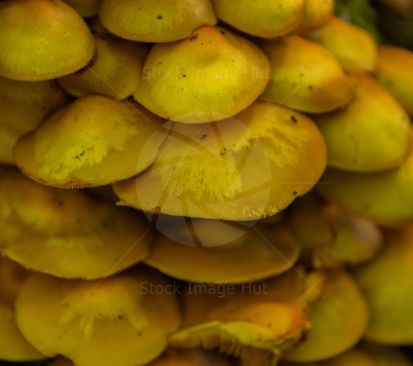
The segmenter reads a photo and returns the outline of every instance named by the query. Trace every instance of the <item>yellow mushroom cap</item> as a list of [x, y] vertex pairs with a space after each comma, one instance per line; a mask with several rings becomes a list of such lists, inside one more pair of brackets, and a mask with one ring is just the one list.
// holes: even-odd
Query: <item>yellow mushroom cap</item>
[[323, 204], [310, 196], [306, 196], [295, 203], [289, 212], [288, 221], [293, 234], [302, 245], [302, 257], [311, 266], [317, 268], [335, 268], [347, 265], [356, 265], [372, 259], [382, 247], [382, 235], [378, 226], [372, 221], [349, 212], [331, 203]]
[[175, 124], [163, 146], [156, 162], [144, 173], [137, 177], [114, 185], [114, 189], [120, 200], [120, 204], [132, 206], [145, 211], [180, 216], [228, 220], [253, 220], [273, 215], [286, 207], [298, 196], [305, 194], [315, 185], [324, 169], [326, 156], [324, 143], [314, 123], [299, 113], [267, 103], [257, 102], [232, 119], [209, 124]]
[[345, 69], [350, 70], [369, 71], [374, 71], [377, 64], [377, 45], [374, 39], [368, 32], [361, 28], [347, 22], [337, 17], [332, 17], [328, 23], [322, 27], [306, 34], [311, 39], [319, 43], [336, 56]]
[[139, 262], [147, 255], [151, 237], [151, 233], [144, 222], [133, 211], [115, 207], [111, 203], [102, 202], [82, 191], [73, 191], [50, 188], [34, 182], [15, 171], [0, 175], [0, 230], [2, 234], [0, 238], [0, 249], [1, 253], [27, 268], [65, 278], [82, 278], [91, 279], [105, 277], [129, 267]]
[[330, 114], [314, 117], [326, 142], [328, 153], [328, 166], [348, 171], [369, 172], [383, 171], [400, 166], [410, 149], [410, 143], [411, 125], [408, 116], [403, 109], [389, 93], [378, 83], [367, 74], [361, 73], [353, 73], [349, 75], [355, 90], [355, 99], [345, 108]]
[[76, 10], [81, 16], [86, 17], [91, 17], [97, 15], [101, 1], [102, 0], [64, 0], [64, 1]]
[[141, 172], [150, 166], [157, 156], [161, 145], [168, 133], [168, 127], [161, 119], [144, 110], [133, 102], [116, 100], [102, 96], [91, 95], [80, 98], [66, 107], [59, 110], [51, 116], [35, 131], [22, 137], [15, 146], [15, 156], [17, 164], [25, 174], [35, 180], [48, 185], [69, 188], [83, 187], [104, 185], [131, 177]]
[[63, 106], [68, 100], [63, 91], [57, 87], [54, 81], [28, 82], [16, 81], [0, 77], [0, 162], [7, 164], [15, 164], [13, 152], [14, 145], [21, 136], [30, 131], [35, 129], [50, 113]]
[[217, 20], [209, 0], [155, 0], [103, 0], [99, 10], [99, 16], [104, 26], [111, 32], [123, 38], [135, 41], [148, 42], [170, 42], [186, 38], [196, 29], [204, 25], [214, 25]]
[[375, 73], [378, 80], [386, 89], [389, 92], [397, 99], [410, 115], [413, 115], [413, 52], [401, 48], [390, 46], [381, 46], [379, 49], [377, 72]]
[[386, 245], [374, 260], [361, 266], [356, 272], [357, 278], [368, 302], [370, 313], [370, 320], [365, 337], [377, 343], [392, 345], [410, 345], [413, 341], [413, 316], [412, 312], [413, 302], [412, 267], [411, 263], [413, 256], [413, 228], [410, 224], [402, 229], [389, 232], [386, 238]]
[[45, 357], [32, 347], [23, 336], [17, 326], [14, 311], [14, 304], [15, 300], [27, 273], [23, 268], [6, 258], [0, 258], [0, 360], [5, 360], [15, 362], [35, 361], [44, 359]]
[[199, 349], [180, 350], [176, 349], [168, 349], [163, 356], [147, 365], [148, 366], [231, 366], [232, 364], [229, 359], [222, 355], [212, 352]]
[[[323, 361], [315, 363], [306, 363], [307, 366], [348, 366], [352, 365], [361, 366], [411, 366], [412, 364], [406, 356], [400, 351], [395, 348], [375, 346], [368, 346], [358, 347], [350, 350], [336, 357]], [[295, 366], [304, 365], [301, 363], [289, 363], [285, 362], [279, 366]]]
[[59, 84], [64, 90], [73, 95], [78, 97], [90, 94], [96, 94], [103, 95], [117, 99], [124, 99], [132, 95], [137, 87], [146, 54], [146, 49], [141, 45], [105, 35], [95, 35], [96, 50], [94, 59], [92, 63], [76, 73], [65, 76], [59, 80]]
[[2, 44], [0, 51], [0, 75], [11, 79], [27, 81], [33, 81], [51, 79], [75, 72], [84, 66], [91, 60], [94, 50], [94, 41], [91, 33], [81, 17], [71, 7], [60, 0], [8, 0], [0, 2], [0, 37]]
[[257, 0], [253, 1], [245, 0], [212, 0], [217, 15], [219, 19], [237, 29], [255, 36], [266, 38], [271, 38], [283, 35], [295, 29], [299, 24], [303, 16], [305, 7], [305, 0], [292, 0], [288, 1], [278, 0]]
[[[261, 280], [281, 273], [292, 267], [297, 259], [301, 248], [286, 228], [281, 226], [272, 228], [260, 225], [250, 227], [228, 223], [203, 220], [190, 220], [188, 226], [184, 224], [175, 228], [176, 232], [190, 230], [194, 238], [195, 246], [189, 241], [174, 241], [160, 233], [151, 247], [149, 256], [145, 259], [145, 263], [175, 278], [194, 282], [223, 284], [238, 283]], [[203, 247], [204, 241], [209, 242], [213, 240], [222, 241], [221, 246]]]
[[340, 354], [354, 346], [362, 337], [367, 326], [368, 318], [368, 313], [367, 306], [362, 294], [355, 281], [349, 274], [343, 271], [336, 270], [331, 272], [320, 272], [320, 276], [324, 279], [324, 283], [319, 294], [319, 299], [310, 305], [308, 309], [309, 313], [309, 319], [312, 325], [312, 329], [305, 341], [285, 354], [284, 358], [290, 361], [299, 362], [311, 362], [324, 360]]
[[[23, 285], [16, 303], [16, 315], [19, 327], [28, 340], [49, 357], [62, 355], [72, 360], [76, 366], [112, 366], [117, 364], [127, 366], [143, 365], [153, 360], [161, 354], [166, 347], [168, 335], [178, 328], [180, 321], [178, 305], [175, 296], [167, 293], [169, 282], [159, 274], [141, 270], [96, 281], [66, 280], [40, 274], [32, 274]], [[158, 292], [153, 294], [151, 288]]]
[[304, 112], [315, 113], [327, 112], [338, 108], [348, 103], [353, 95], [351, 85], [339, 63], [331, 53], [316, 43], [297, 36], [287, 36], [277, 40], [263, 43], [262, 48], [270, 60], [271, 70], [270, 81], [260, 99], [277, 104], [284, 105]]
[[253, 289], [254, 284], [245, 284], [240, 287], [205, 287], [201, 284], [192, 284], [184, 296], [183, 301], [184, 318], [181, 329], [170, 337], [170, 345], [179, 348], [193, 348], [202, 347], [206, 349], [216, 349], [223, 353], [240, 359], [243, 366], [251, 366], [255, 365], [266, 366], [274, 365], [284, 350], [289, 348], [300, 339], [308, 330], [309, 325], [305, 314], [299, 305], [266, 298], [265, 293], [266, 287], [257, 288]]
[[304, 17], [297, 31], [306, 31], [319, 28], [326, 24], [332, 17], [334, 13], [334, 8], [335, 0], [306, 0], [305, 12]]
[[253, 103], [266, 87], [270, 73], [268, 60], [259, 48], [250, 41], [222, 28], [214, 27], [202, 27], [194, 32], [190, 38], [177, 42], [165, 44], [155, 44], [147, 57], [139, 84], [134, 96], [137, 101], [154, 113], [162, 117], [179, 122], [188, 123], [201, 123], [219, 120], [235, 115]]
[[374, 221], [379, 224], [390, 226], [402, 224], [413, 220], [413, 194], [412, 190], [413, 178], [413, 148], [410, 154], [400, 167], [396, 169], [379, 173], [364, 174], [347, 172], [331, 169], [327, 170], [318, 188], [321, 194], [328, 199], [364, 216]]

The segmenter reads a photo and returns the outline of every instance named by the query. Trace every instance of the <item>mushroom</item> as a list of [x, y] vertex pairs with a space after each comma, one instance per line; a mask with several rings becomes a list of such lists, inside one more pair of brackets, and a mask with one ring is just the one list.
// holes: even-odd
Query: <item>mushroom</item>
[[111, 204], [101, 201], [81, 191], [73, 191], [50, 188], [34, 182], [15, 171], [0, 174], [0, 200], [1, 204], [0, 217], [0, 250], [2, 254], [27, 268], [65, 278], [77, 278], [94, 279], [112, 275], [139, 262], [147, 255], [152, 233], [143, 220], [132, 211], [115, 207]]
[[60, 85], [64, 90], [73, 95], [78, 97], [90, 94], [97, 94], [115, 98], [116, 99], [124, 99], [132, 95], [137, 87], [146, 54], [146, 49], [141, 45], [112, 37], [107, 35], [95, 35], [96, 51], [95, 57], [92, 63], [76, 73], [65, 76], [58, 81]]
[[37, 130], [22, 137], [15, 146], [15, 153], [16, 163], [25, 174], [38, 182], [52, 186], [68, 188], [81, 188], [104, 185], [131, 177], [147, 169], [157, 157], [161, 145], [168, 133], [169, 125], [131, 101], [119, 101], [103, 96], [91, 95], [82, 97], [51, 115]]
[[270, 82], [260, 98], [262, 100], [282, 105], [305, 112], [314, 113], [328, 112], [343, 106], [349, 102], [353, 95], [351, 85], [342, 68], [333, 55], [327, 50], [316, 43], [297, 36], [287, 36], [278, 40], [266, 42], [260, 45], [270, 60], [271, 68]]
[[38, 125], [52, 112], [66, 104], [68, 99], [61, 89], [57, 87], [53, 81], [27, 82], [15, 81], [0, 77], [0, 163], [15, 165], [15, 161], [13, 153], [13, 149], [16, 142], [22, 135], [37, 128]]
[[312, 267], [317, 269], [342, 267], [348, 265], [354, 266], [372, 259], [382, 247], [382, 234], [378, 226], [372, 221], [344, 210], [339, 206], [329, 203], [322, 203], [311, 196], [306, 196], [295, 203], [289, 212], [288, 222], [295, 237], [302, 245], [302, 259]]
[[[364, 366], [371, 366], [375, 365], [386, 366], [412, 366], [412, 364], [409, 360], [400, 350], [393, 348], [368, 345], [363, 346], [352, 349], [334, 358], [316, 363], [306, 364], [308, 366], [347, 366], [351, 365]], [[304, 365], [301, 363], [290, 363], [284, 362], [279, 366], [297, 366]]]
[[0, 258], [0, 360], [14, 362], [18, 362], [35, 361], [47, 358], [30, 345], [21, 333], [17, 326], [14, 310], [14, 304], [15, 300], [27, 273], [24, 269], [15, 263], [5, 258]]
[[76, 366], [108, 366], [119, 365], [130, 366], [143, 365], [157, 358], [167, 346], [167, 337], [179, 327], [180, 317], [177, 300], [168, 290], [170, 285], [168, 280], [156, 273], [142, 269], [135, 272], [125, 273], [101, 280], [89, 281], [60, 279], [42, 274], [31, 274], [22, 287], [16, 302], [16, 316], [19, 327], [28, 340], [50, 358], [60, 354], [71, 360]]
[[[336, 356], [357, 344], [362, 337], [366, 329], [368, 320], [368, 312], [367, 305], [361, 292], [354, 279], [348, 273], [338, 270], [333, 271], [317, 272], [312, 275], [317, 276], [318, 280], [321, 284], [318, 288], [318, 299], [312, 302], [308, 305], [309, 319], [312, 326], [312, 329], [305, 341], [294, 348], [286, 352], [283, 356], [286, 360], [296, 362], [311, 362], [324, 360]], [[306, 280], [313, 286], [311, 280]]]
[[166, 351], [160, 358], [154, 361], [146, 366], [231, 366], [232, 364], [229, 359], [222, 355], [212, 352], [199, 349], [180, 350], [171, 348]]
[[409, 114], [413, 116], [413, 52], [407, 50], [402, 48], [390, 46], [381, 46], [379, 49], [378, 64], [376, 72], [376, 76], [379, 82], [385, 87], [387, 91], [393, 95]]
[[332, 169], [327, 170], [318, 189], [321, 194], [327, 199], [340, 205], [354, 212], [356, 212], [372, 220], [378, 224], [389, 226], [400, 225], [413, 220], [413, 193], [412, 189], [413, 175], [413, 149], [399, 168], [383, 172], [377, 173], [366, 174], [346, 172]]
[[120, 200], [119, 204], [131, 206], [144, 211], [179, 216], [225, 220], [235, 220], [249, 221], [271, 216], [286, 208], [293, 200], [309, 191], [317, 182], [325, 166], [326, 154], [323, 140], [314, 123], [306, 117], [296, 112], [264, 102], [257, 102], [233, 118], [211, 124], [186, 124], [176, 123], [162, 148], [157, 160], [147, 171], [135, 178], [114, 184], [114, 189]]
[[75, 72], [83, 67], [91, 60], [94, 50], [94, 41], [92, 35], [83, 19], [71, 7], [60, 0], [5, 0], [0, 3], [0, 37], [2, 44], [0, 51], [0, 75], [12, 79], [26, 81], [38, 81], [51, 79]]
[[413, 225], [407, 225], [401, 229], [389, 231], [386, 236], [384, 248], [374, 260], [361, 266], [356, 272], [357, 279], [366, 298], [370, 312], [370, 319], [365, 338], [380, 344], [391, 345], [408, 345], [413, 343], [413, 316], [411, 310], [413, 306], [413, 285], [411, 281], [411, 275], [412, 269], [411, 260], [413, 253]]
[[334, 54], [345, 69], [356, 71], [365, 71], [370, 72], [375, 70], [377, 63], [377, 46], [373, 36], [363, 29], [347, 22], [337, 17], [332, 17], [328, 23], [322, 27], [306, 34], [307, 37], [317, 42]]
[[395, 168], [401, 165], [409, 152], [411, 128], [409, 117], [393, 97], [378, 83], [366, 73], [351, 73], [349, 76], [354, 86], [355, 92], [355, 98], [347, 107], [330, 114], [314, 117], [327, 144], [328, 166], [348, 171], [363, 172], [378, 172]]
[[284, 35], [296, 29], [303, 17], [305, 6], [305, 0], [284, 1], [282, 0], [261, 0], [257, 1], [241, 0], [212, 0], [217, 16], [220, 20], [243, 32], [256, 36], [266, 38], [272, 38]]
[[99, 15], [104, 27], [114, 34], [123, 38], [135, 41], [146, 42], [171, 42], [189, 37], [194, 30], [205, 25], [215, 25], [217, 21], [213, 9], [209, 0], [159, 0], [155, 1], [151, 0], [103, 0], [99, 10]]
[[297, 31], [303, 32], [319, 28], [323, 26], [331, 19], [334, 14], [334, 0], [306, 0], [305, 11], [304, 17]]
[[233, 116], [250, 105], [260, 95], [267, 85], [270, 71], [268, 61], [262, 51], [251, 42], [225, 29], [216, 27], [202, 27], [194, 32], [190, 38], [177, 42], [165, 44], [155, 44], [147, 57], [138, 87], [134, 95], [135, 99], [152, 112], [160, 116], [174, 121], [186, 123], [202, 123], [220, 120]]
[[72, 7], [83, 17], [92, 17], [98, 14], [98, 12], [101, 0], [63, 0]]
[[[300, 246], [294, 239], [285, 226], [269, 227], [261, 225], [247, 225], [203, 219], [197, 220], [188, 218], [179, 224], [175, 220], [174, 233], [161, 231], [152, 245], [149, 256], [145, 259], [145, 263], [168, 275], [178, 279], [202, 283], [229, 284], [261, 280], [281, 273], [291, 268], [297, 260], [300, 250]], [[172, 234], [177, 238], [175, 240], [171, 239]]]
[[246, 284], [236, 287], [216, 287], [209, 285], [192, 284], [186, 291], [183, 300], [183, 308], [184, 314], [182, 328], [172, 335], [169, 344], [174, 347], [188, 349], [200, 347], [219, 350], [220, 352], [240, 359], [243, 366], [255, 365], [266, 366], [274, 365], [279, 360], [281, 353], [300, 340], [308, 330], [309, 326], [305, 313], [300, 306], [284, 301], [274, 300], [266, 297], [266, 287], [262, 285], [253, 289], [254, 284]]

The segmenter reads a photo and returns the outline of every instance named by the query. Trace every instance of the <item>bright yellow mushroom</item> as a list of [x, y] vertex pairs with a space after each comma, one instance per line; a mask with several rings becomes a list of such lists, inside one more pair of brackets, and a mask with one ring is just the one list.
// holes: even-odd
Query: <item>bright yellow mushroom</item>
[[96, 281], [66, 280], [40, 274], [31, 274], [23, 285], [16, 302], [16, 315], [19, 327], [28, 340], [49, 357], [62, 355], [73, 361], [76, 366], [110, 366], [117, 365], [132, 366], [143, 365], [157, 358], [167, 346], [167, 336], [178, 328], [180, 321], [180, 315], [176, 296], [168, 292], [169, 282], [159, 274], [144, 270], [140, 270]]
[[288, 1], [278, 0], [257, 0], [253, 1], [245, 0], [212, 0], [217, 16], [220, 20], [230, 25], [239, 30], [252, 35], [265, 38], [272, 38], [284, 35], [294, 30], [300, 23], [303, 17], [305, 6], [305, 0], [292, 0]]
[[149, 364], [146, 366], [231, 366], [232, 362], [224, 356], [214, 352], [206, 351], [201, 349], [179, 350], [170, 348], [166, 351], [163, 356]]
[[411, 281], [413, 268], [411, 264], [413, 256], [413, 225], [408, 225], [401, 229], [388, 232], [385, 241], [386, 245], [376, 258], [372, 261], [363, 265], [357, 270], [356, 275], [369, 306], [370, 314], [370, 321], [365, 335], [366, 339], [382, 344], [391, 345], [410, 345], [413, 341], [413, 315], [411, 310], [413, 306], [413, 286]]
[[217, 21], [211, 5], [210, 0], [155, 0], [103, 0], [99, 10], [99, 15], [104, 27], [114, 34], [123, 38], [135, 41], [148, 42], [171, 42], [189, 37], [194, 30], [205, 25], [215, 25]]
[[372, 221], [348, 212], [333, 204], [323, 204], [311, 196], [307, 196], [297, 201], [289, 212], [288, 219], [293, 234], [302, 245], [302, 258], [311, 266], [317, 268], [335, 268], [347, 265], [356, 265], [372, 259], [382, 247], [382, 234], [378, 226]]
[[0, 77], [0, 162], [7, 164], [15, 164], [13, 149], [16, 142], [22, 135], [37, 128], [37, 127], [50, 113], [61, 107], [68, 102], [68, 99], [62, 90], [56, 86], [55, 81], [27, 82], [15, 81]]
[[310, 324], [312, 324], [312, 329], [305, 341], [286, 353], [283, 357], [289, 361], [300, 362], [310, 362], [319, 361], [336, 356], [352, 347], [359, 342], [363, 335], [367, 326], [368, 318], [368, 312], [367, 305], [361, 292], [354, 279], [347, 272], [337, 270], [329, 272], [319, 272], [315, 274], [320, 278], [321, 285], [318, 293], [319, 297], [317, 301], [311, 303], [308, 307]]
[[42, 360], [46, 357], [36, 350], [28, 342], [21, 333], [17, 326], [14, 311], [14, 304], [15, 300], [27, 273], [24, 269], [15, 263], [5, 258], [0, 258], [0, 360], [6, 361], [19, 362]]
[[377, 45], [373, 37], [365, 30], [347, 22], [337, 17], [332, 17], [328, 23], [322, 27], [306, 34], [307, 37], [319, 43], [337, 57], [337, 58], [346, 70], [369, 71], [375, 71], [377, 64]]
[[331, 169], [327, 170], [318, 189], [323, 196], [329, 200], [343, 206], [368, 218], [379, 224], [387, 226], [399, 225], [413, 220], [413, 193], [412, 189], [413, 181], [413, 148], [409, 155], [399, 168], [384, 172], [378, 173], [366, 174], [347, 172]]
[[290, 269], [298, 258], [300, 247], [286, 227], [267, 227], [263, 225], [251, 226], [211, 220], [196, 220], [188, 218], [179, 225], [174, 225], [174, 233], [167, 232], [169, 237], [173, 233], [177, 239], [173, 240], [165, 235], [159, 234], [151, 247], [150, 253], [144, 262], [160, 271], [178, 279], [204, 283], [227, 284], [255, 281], [274, 276]]
[[413, 115], [413, 52], [401, 48], [390, 46], [381, 46], [379, 49], [378, 64], [375, 74], [379, 82], [397, 99], [410, 115]]
[[267, 103], [257, 102], [233, 118], [210, 124], [175, 124], [163, 146], [156, 162], [146, 172], [135, 178], [114, 185], [114, 189], [120, 200], [119, 204], [131, 206], [144, 211], [180, 216], [228, 220], [253, 220], [274, 215], [288, 206], [295, 198], [308, 192], [317, 182], [325, 166], [326, 154], [323, 140], [314, 123], [306, 117], [296, 112]]
[[0, 37], [2, 44], [0, 50], [0, 75], [11, 79], [27, 81], [37, 81], [51, 79], [72, 73], [84, 67], [92, 58], [94, 51], [94, 42], [93, 37], [86, 24], [76, 11], [61, 0], [8, 0], [0, 2]]
[[375, 172], [387, 170], [398, 167], [404, 160], [410, 149], [411, 124], [408, 116], [403, 109], [389, 93], [378, 83], [367, 74], [363, 73], [351, 73], [350, 78], [355, 88], [355, 98], [347, 107], [330, 114], [314, 117], [326, 142], [328, 154], [328, 166], [348, 171], [363, 172]]
[[250, 105], [260, 95], [267, 85], [270, 73], [268, 60], [261, 50], [250, 41], [222, 28], [212, 27], [202, 27], [193, 33], [191, 37], [182, 41], [165, 44], [156, 44], [151, 50], [146, 60], [140, 81], [134, 98], [152, 112], [160, 116], [174, 121], [186, 123], [202, 123], [220, 120], [233, 116]]
[[103, 202], [85, 192], [56, 189], [41, 185], [30, 180], [19, 173], [13, 171], [0, 174], [0, 230], [2, 234], [0, 238], [0, 249], [1, 253], [27, 268], [65, 278], [79, 278], [94, 279], [108, 276], [123, 270], [139, 262], [147, 255], [151, 238], [151, 232], [143, 220], [132, 211], [118, 208], [109, 203]]
[[129, 178], [143, 171], [150, 166], [157, 157], [160, 147], [168, 133], [168, 124], [163, 122], [159, 117], [153, 115], [131, 101], [119, 101], [103, 96], [92, 95], [80, 98], [51, 116], [35, 131], [22, 137], [15, 146], [15, 156], [17, 165], [26, 175], [39, 182], [52, 186], [70, 188], [79, 188], [103, 185]]
[[306, 0], [305, 11], [304, 17], [298, 29], [301, 32], [316, 29], [321, 27], [327, 23], [332, 17], [334, 13], [334, 0]]
[[116, 39], [113, 37], [105, 35], [95, 35], [96, 51], [94, 62], [78, 72], [59, 79], [59, 83], [62, 88], [69, 93], [78, 97], [90, 94], [97, 94], [115, 98], [116, 99], [124, 99], [132, 95], [137, 87], [147, 50], [141, 45], [123, 40]]
[[101, 1], [102, 0], [63, 0], [72, 7], [83, 17], [91, 17], [97, 15]]
[[305, 112], [314, 113], [321, 113], [330, 111], [343, 106], [349, 102], [353, 95], [351, 85], [339, 63], [331, 53], [316, 43], [297, 36], [287, 36], [278, 40], [261, 43], [262, 48], [270, 60], [271, 68], [270, 82], [260, 99], [277, 104], [282, 105]]

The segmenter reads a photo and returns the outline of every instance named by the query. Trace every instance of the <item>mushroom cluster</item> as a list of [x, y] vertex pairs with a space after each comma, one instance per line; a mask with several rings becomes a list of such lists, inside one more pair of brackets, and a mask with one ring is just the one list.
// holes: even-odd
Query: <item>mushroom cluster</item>
[[413, 345], [413, 167], [413, 52], [395, 46], [381, 45], [365, 30], [334, 15], [334, 0], [1, 0], [0, 5], [0, 362], [34, 362], [51, 366], [373, 366], [412, 366], [397, 346]]

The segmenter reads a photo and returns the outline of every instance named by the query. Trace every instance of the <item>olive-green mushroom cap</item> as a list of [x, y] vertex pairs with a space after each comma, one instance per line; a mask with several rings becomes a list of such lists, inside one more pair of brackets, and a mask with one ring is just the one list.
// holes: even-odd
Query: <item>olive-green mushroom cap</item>
[[0, 51], [0, 75], [11, 79], [27, 81], [37, 81], [51, 79], [72, 73], [84, 67], [92, 58], [94, 51], [94, 41], [92, 35], [83, 19], [71, 7], [60, 0], [8, 0], [0, 2], [0, 37], [2, 44]]

